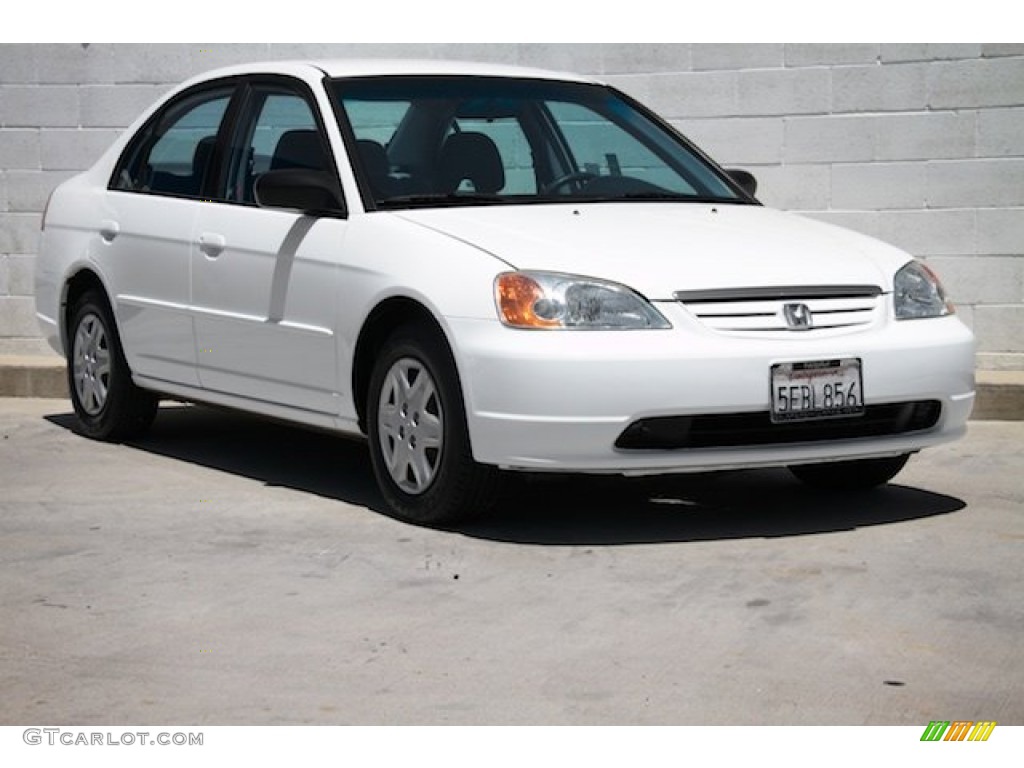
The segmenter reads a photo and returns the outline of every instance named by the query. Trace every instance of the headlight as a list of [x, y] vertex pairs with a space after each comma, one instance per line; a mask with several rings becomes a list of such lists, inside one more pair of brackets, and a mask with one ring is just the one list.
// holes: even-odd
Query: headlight
[[896, 319], [910, 319], [936, 317], [951, 314], [955, 311], [952, 303], [946, 296], [938, 277], [923, 263], [913, 260], [897, 272], [894, 281], [894, 293], [895, 313]]
[[506, 325], [517, 328], [534, 329], [663, 329], [672, 327], [667, 320], [642, 297], [625, 286], [591, 278], [549, 272], [512, 272], [499, 275], [495, 281], [495, 299], [500, 320]]

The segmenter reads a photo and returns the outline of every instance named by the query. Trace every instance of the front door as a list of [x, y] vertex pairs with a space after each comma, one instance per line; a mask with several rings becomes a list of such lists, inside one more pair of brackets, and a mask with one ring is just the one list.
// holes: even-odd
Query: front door
[[237, 124], [225, 169], [222, 198], [200, 205], [191, 254], [192, 276], [192, 306], [197, 340], [199, 380], [203, 388], [322, 414], [338, 413], [337, 358], [335, 331], [339, 255], [348, 224], [340, 218], [306, 216], [296, 212], [256, 207], [253, 188], [256, 177], [268, 170], [298, 166], [328, 168], [331, 163], [326, 141], [307, 95], [279, 84], [251, 85]]

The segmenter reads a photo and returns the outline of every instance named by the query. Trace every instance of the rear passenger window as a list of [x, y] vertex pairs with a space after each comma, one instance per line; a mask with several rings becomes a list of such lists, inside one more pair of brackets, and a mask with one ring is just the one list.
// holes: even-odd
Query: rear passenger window
[[233, 87], [203, 92], [175, 103], [132, 143], [123, 156], [112, 185], [117, 190], [155, 193], [186, 197], [201, 197], [214, 154], [217, 135], [232, 95]]

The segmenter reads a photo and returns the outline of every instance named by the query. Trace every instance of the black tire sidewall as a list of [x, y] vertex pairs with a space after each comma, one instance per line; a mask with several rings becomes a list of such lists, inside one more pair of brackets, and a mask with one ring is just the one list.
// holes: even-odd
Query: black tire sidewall
[[[367, 429], [372, 465], [386, 503], [398, 517], [416, 523], [430, 525], [444, 525], [460, 521], [466, 517], [459, 492], [475, 466], [471, 454], [463, 400], [453, 358], [446, 345], [431, 334], [412, 328], [398, 330], [384, 345], [372, 371], [366, 406]], [[405, 357], [422, 363], [433, 380], [443, 413], [442, 444], [437, 472], [431, 484], [423, 493], [414, 495], [403, 491], [394, 481], [384, 461], [377, 422], [380, 398], [385, 377], [393, 365]]]
[[[155, 411], [155, 397], [135, 387], [121, 345], [113, 315], [106, 300], [94, 291], [89, 291], [81, 296], [74, 304], [68, 329], [68, 345], [67, 376], [71, 400], [78, 420], [78, 431], [91, 438], [103, 440], [113, 440], [145, 430]], [[88, 414], [79, 399], [74, 380], [74, 346], [79, 326], [86, 315], [95, 315], [101, 323], [106, 336], [110, 362], [110, 373], [107, 397], [99, 412], [95, 414]]]

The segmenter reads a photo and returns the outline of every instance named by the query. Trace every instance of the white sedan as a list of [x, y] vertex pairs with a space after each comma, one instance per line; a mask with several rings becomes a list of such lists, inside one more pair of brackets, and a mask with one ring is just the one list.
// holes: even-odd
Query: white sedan
[[451, 524], [490, 507], [506, 471], [648, 474], [788, 465], [804, 482], [835, 488], [871, 487], [891, 480], [912, 452], [962, 436], [974, 400], [973, 337], [957, 318], [935, 274], [909, 255], [870, 238], [760, 206], [750, 173], [722, 170], [657, 116], [615, 89], [587, 78], [507, 67], [429, 62], [338, 61], [271, 63], [222, 69], [186, 82], [145, 113], [91, 169], [56, 188], [45, 211], [35, 290], [39, 320], [53, 348], [67, 357], [70, 391], [82, 434], [109, 441], [136, 437], [152, 423], [160, 396], [217, 404], [366, 438], [383, 497], [396, 515], [422, 524]]

